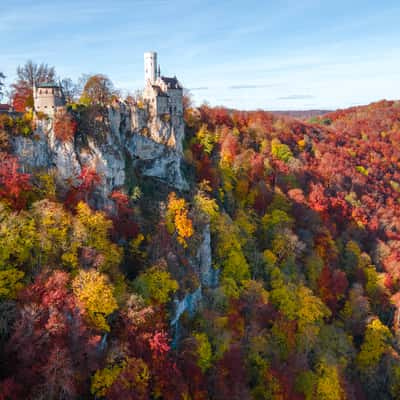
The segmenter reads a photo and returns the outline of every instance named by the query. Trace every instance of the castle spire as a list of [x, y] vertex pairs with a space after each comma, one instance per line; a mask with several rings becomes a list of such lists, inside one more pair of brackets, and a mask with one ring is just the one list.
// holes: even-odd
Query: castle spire
[[161, 75], [160, 69], [160, 65], [158, 65], [158, 77], [162, 76]]

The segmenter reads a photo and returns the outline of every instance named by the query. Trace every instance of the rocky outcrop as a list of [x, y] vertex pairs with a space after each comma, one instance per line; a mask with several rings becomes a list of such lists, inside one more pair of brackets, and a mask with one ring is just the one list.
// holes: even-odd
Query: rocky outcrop
[[189, 293], [181, 300], [175, 299], [174, 302], [174, 314], [173, 312], [174, 317], [171, 321], [171, 325], [173, 326], [177, 324], [181, 316], [184, 312], [188, 312], [191, 316], [195, 313], [202, 298], [202, 291], [200, 286], [195, 292]]
[[196, 271], [200, 281], [200, 285], [195, 291], [188, 293], [180, 300], [178, 298], [174, 299], [174, 307], [171, 322], [174, 331], [173, 342], [173, 346], [176, 347], [179, 341], [180, 333], [180, 319], [183, 313], [187, 312], [192, 317], [197, 311], [203, 299], [203, 289], [208, 288], [214, 288], [218, 286], [219, 278], [219, 270], [215, 269], [212, 264], [212, 256], [211, 243], [210, 226], [206, 225], [202, 234], [203, 237], [195, 258], [192, 262], [194, 263]]
[[197, 257], [198, 273], [202, 287], [215, 288], [218, 284], [219, 276], [219, 271], [213, 267], [212, 262], [211, 240], [210, 227], [209, 225], [206, 225], [203, 232], [203, 239], [198, 249], [197, 253]]
[[175, 124], [183, 121], [153, 121], [149, 119], [146, 109], [128, 106], [122, 102], [109, 107], [101, 134], [94, 132], [86, 135], [80, 131], [72, 141], [61, 141], [57, 139], [54, 132], [52, 119], [37, 121], [37, 128], [33, 135], [29, 137], [16, 136], [13, 141], [13, 149], [25, 171], [41, 168], [48, 169], [54, 167], [59, 183], [73, 181], [80, 173], [84, 166], [94, 169], [99, 174], [103, 181], [100, 192], [105, 198], [115, 189], [125, 184], [127, 180], [126, 171], [134, 169], [143, 175], [158, 179], [175, 188], [185, 190], [188, 186], [181, 172], [182, 148], [183, 135], [176, 137], [175, 131], [182, 132], [181, 128], [177, 129]]
[[127, 149], [130, 155], [136, 162], [138, 168], [143, 175], [161, 179], [172, 186], [182, 190], [187, 189], [187, 184], [181, 172], [181, 167], [182, 153], [178, 152], [172, 147], [156, 142], [152, 139], [141, 135], [134, 135], [129, 143]]

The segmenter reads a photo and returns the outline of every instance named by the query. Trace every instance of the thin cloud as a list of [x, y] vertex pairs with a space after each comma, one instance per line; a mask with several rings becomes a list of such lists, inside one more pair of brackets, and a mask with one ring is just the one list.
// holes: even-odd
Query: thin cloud
[[206, 86], [202, 86], [202, 87], [189, 88], [189, 90], [194, 91], [200, 91], [207, 90], [210, 88]]
[[279, 97], [278, 96], [277, 100], [297, 100], [314, 99], [315, 97], [315, 96], [303, 94], [296, 94], [287, 96]]
[[273, 87], [277, 85], [271, 84], [244, 84], [242, 85], [233, 85], [228, 87], [229, 89], [234, 90], [253, 89], [264, 88]]

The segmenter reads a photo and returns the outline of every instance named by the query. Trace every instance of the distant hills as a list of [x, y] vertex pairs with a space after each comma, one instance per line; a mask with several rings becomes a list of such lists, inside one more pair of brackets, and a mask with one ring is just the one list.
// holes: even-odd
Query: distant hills
[[309, 119], [314, 117], [319, 116], [332, 112], [334, 110], [321, 110], [318, 109], [314, 110], [289, 110], [273, 111], [269, 111], [272, 113], [278, 115], [284, 115], [299, 119]]

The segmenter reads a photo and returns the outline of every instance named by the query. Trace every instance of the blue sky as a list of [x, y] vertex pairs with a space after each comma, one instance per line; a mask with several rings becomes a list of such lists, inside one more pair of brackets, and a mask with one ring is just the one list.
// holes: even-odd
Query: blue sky
[[15, 68], [29, 59], [54, 65], [59, 75], [76, 79], [83, 73], [106, 73], [117, 87], [126, 91], [133, 91], [143, 86], [143, 51], [156, 50], [163, 74], [177, 76], [185, 87], [189, 88], [197, 104], [207, 100], [211, 105], [221, 105], [243, 109], [306, 109], [319, 108], [332, 109], [367, 103], [381, 99], [400, 99], [400, 1], [396, 0], [319, 0], [212, 0], [95, 0], [43, 0], [0, 0], [0, 68], [7, 76], [7, 83], [11, 83], [15, 76]]

